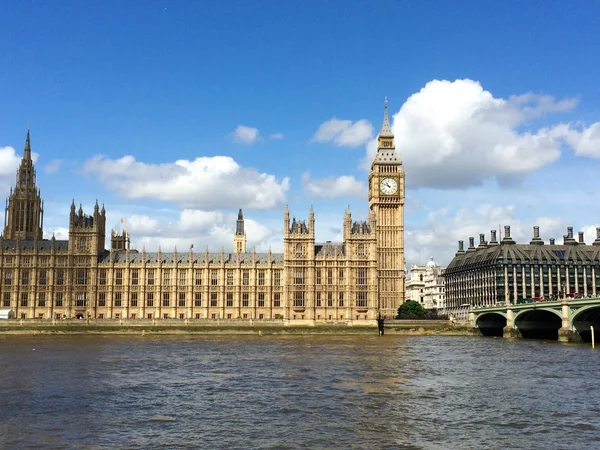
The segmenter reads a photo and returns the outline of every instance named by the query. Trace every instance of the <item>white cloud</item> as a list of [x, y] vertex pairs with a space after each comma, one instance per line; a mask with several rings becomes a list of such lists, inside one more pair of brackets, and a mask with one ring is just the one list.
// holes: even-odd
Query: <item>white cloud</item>
[[260, 134], [258, 128], [248, 127], [243, 125], [239, 125], [231, 134], [233, 142], [240, 144], [247, 145], [251, 145], [260, 139]]
[[186, 160], [179, 160], [173, 163], [157, 164], [139, 162], [129, 155], [113, 160], [103, 156], [96, 156], [85, 162], [83, 171], [95, 175], [107, 188], [123, 197], [134, 199], [145, 198], [174, 202], [186, 208], [213, 210], [244, 207], [250, 209], [272, 209], [284, 203], [286, 192], [289, 188], [289, 178], [277, 179], [275, 175], [260, 173], [255, 169], [241, 167], [230, 157], [223, 156], [207, 157], [199, 157], [192, 161]]
[[15, 177], [19, 164], [21, 160], [21, 156], [17, 155], [13, 147], [0, 147], [0, 177]]
[[[233, 251], [233, 237], [237, 217], [236, 213], [224, 214], [220, 212], [185, 209], [181, 211], [177, 221], [160, 220], [146, 215], [134, 215], [124, 218], [124, 226], [130, 234], [132, 246], [138, 250], [145, 247], [147, 251], [156, 251], [160, 245], [162, 250], [170, 252], [176, 247], [180, 251], [187, 251], [193, 243], [195, 252], [205, 251], [208, 246], [210, 252], [218, 252], [222, 248], [227, 252]], [[246, 216], [244, 222], [248, 241], [247, 250], [267, 251], [271, 244], [274, 252], [281, 251], [283, 238], [282, 234]]]
[[367, 187], [365, 182], [357, 180], [354, 176], [350, 176], [330, 177], [318, 180], [310, 178], [310, 174], [307, 172], [302, 175], [302, 182], [304, 190], [312, 197], [321, 198], [327, 198], [331, 199], [344, 196], [352, 196], [367, 199]]
[[52, 174], [57, 172], [60, 168], [62, 164], [62, 160], [56, 159], [51, 161], [43, 167], [44, 172], [48, 174]]
[[511, 237], [519, 243], [529, 243], [533, 235], [533, 226], [540, 226], [540, 237], [547, 243], [550, 238], [555, 238], [557, 243], [562, 243], [562, 237], [566, 232], [566, 225], [560, 217], [541, 216], [536, 218], [526, 219], [516, 217], [514, 205], [498, 206], [490, 204], [482, 204], [474, 208], [463, 208], [458, 210], [452, 215], [449, 208], [431, 211], [423, 222], [407, 228], [405, 239], [406, 245], [406, 260], [407, 266], [414, 264], [423, 265], [432, 255], [437, 263], [445, 267], [454, 256], [458, 248], [458, 241], [463, 240], [465, 250], [469, 244], [469, 237], [474, 237], [476, 247], [479, 243], [479, 237], [481, 233], [485, 234], [485, 240], [490, 242], [490, 230], [499, 230], [497, 238], [503, 236], [505, 224], [510, 226]]
[[69, 233], [69, 229], [64, 227], [48, 227], [43, 230], [43, 235], [44, 239], [51, 239], [54, 234], [55, 239], [60, 240], [67, 240]]
[[275, 133], [271, 135], [270, 134], [270, 139], [275, 140], [280, 140], [284, 139], [284, 134], [282, 133]]
[[600, 159], [600, 122], [597, 122], [586, 128], [584, 127], [575, 127], [568, 125], [564, 125], [555, 129], [555, 134], [558, 136], [564, 136], [565, 141], [574, 149], [576, 154], [580, 156], [585, 156]]
[[337, 146], [356, 147], [366, 143], [373, 137], [373, 128], [370, 122], [364, 119], [353, 122], [350, 120], [341, 120], [334, 117], [320, 125], [312, 139], [313, 142], [328, 142], [333, 141]]
[[[526, 129], [529, 122], [549, 113], [569, 110], [576, 106], [577, 99], [568, 99], [557, 101], [552, 96], [541, 96], [530, 93], [505, 99], [495, 97], [477, 82], [466, 79], [453, 82], [434, 80], [409, 98], [394, 117], [393, 128], [396, 139], [396, 147], [406, 166], [407, 185], [412, 187], [461, 188], [480, 184], [487, 179], [494, 178], [501, 183], [513, 180], [559, 160], [563, 144], [577, 142], [579, 153], [600, 152], [596, 143], [599, 138], [596, 125], [577, 133], [567, 126], [560, 124], [551, 127]], [[376, 141], [371, 141], [367, 146], [367, 155], [360, 165], [368, 169], [376, 151]]]

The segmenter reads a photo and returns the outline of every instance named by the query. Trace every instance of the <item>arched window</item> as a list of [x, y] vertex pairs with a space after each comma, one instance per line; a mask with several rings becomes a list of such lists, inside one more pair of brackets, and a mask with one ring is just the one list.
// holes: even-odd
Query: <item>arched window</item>
[[357, 250], [357, 252], [358, 256], [364, 256], [365, 254], [364, 244], [359, 244]]
[[303, 251], [302, 244], [298, 243], [296, 246], [296, 256], [299, 257], [303, 255]]
[[422, 283], [423, 280], [423, 274], [420, 274], [419, 278]]

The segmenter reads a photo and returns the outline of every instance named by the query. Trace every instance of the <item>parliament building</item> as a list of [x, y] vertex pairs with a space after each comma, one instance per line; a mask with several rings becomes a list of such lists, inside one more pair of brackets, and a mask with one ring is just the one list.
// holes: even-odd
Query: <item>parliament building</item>
[[394, 138], [389, 122], [386, 101], [383, 125], [378, 137], [378, 148], [368, 176], [369, 215], [366, 221], [353, 221], [349, 208], [343, 216], [343, 243], [315, 243], [315, 214], [311, 206], [307, 220], [292, 219], [286, 206], [283, 219], [284, 234], [283, 253], [247, 251], [243, 212], [239, 211], [233, 241], [233, 253], [184, 251], [151, 252], [131, 250], [128, 231], [110, 231], [110, 248], [106, 249], [106, 210], [96, 202], [92, 212], [87, 214], [73, 202], [70, 210], [68, 240], [43, 239], [44, 204], [37, 184], [28, 131], [23, 157], [17, 172], [16, 185], [10, 192], [5, 211], [4, 233], [0, 238], [1, 308], [11, 310], [17, 318], [32, 319], [92, 318], [99, 319], [283, 319], [299, 321], [373, 321], [379, 317], [393, 318], [404, 299], [404, 219], [405, 177], [402, 163], [396, 152]]

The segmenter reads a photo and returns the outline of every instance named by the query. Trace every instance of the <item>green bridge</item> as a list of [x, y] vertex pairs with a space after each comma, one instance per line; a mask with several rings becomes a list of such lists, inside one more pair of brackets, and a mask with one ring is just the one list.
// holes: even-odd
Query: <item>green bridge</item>
[[565, 298], [557, 300], [502, 305], [490, 307], [476, 307], [470, 310], [469, 317], [472, 325], [484, 335], [493, 336], [551, 339], [563, 342], [591, 342], [591, 326], [594, 330], [594, 337], [597, 343], [600, 337], [600, 296], [591, 298]]

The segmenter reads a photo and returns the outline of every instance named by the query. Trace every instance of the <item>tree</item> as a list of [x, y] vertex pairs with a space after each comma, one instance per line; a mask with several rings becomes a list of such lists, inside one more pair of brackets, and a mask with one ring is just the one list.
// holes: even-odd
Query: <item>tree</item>
[[411, 301], [404, 302], [398, 309], [398, 319], [415, 319], [424, 318], [428, 313], [426, 309], [422, 305], [415, 301]]

